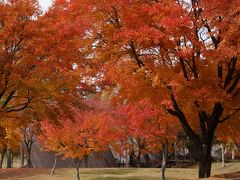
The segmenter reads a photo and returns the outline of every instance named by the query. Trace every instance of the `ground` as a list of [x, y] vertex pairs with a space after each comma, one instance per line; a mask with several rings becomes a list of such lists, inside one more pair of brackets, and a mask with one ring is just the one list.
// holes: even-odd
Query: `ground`
[[[159, 180], [159, 169], [155, 168], [135, 169], [137, 168], [97, 168], [99, 169], [92, 168], [86, 168], [80, 169], [81, 175], [81, 180], [142, 180]], [[55, 175], [51, 176], [50, 173], [51, 169], [36, 169], [38, 168], [30, 169], [25, 169], [16, 168], [12, 169], [0, 169], [0, 179], [38, 180], [67, 180], [76, 179], [75, 174], [75, 169], [56, 169]], [[212, 172], [213, 176], [215, 176], [210, 179], [217, 179], [220, 177], [224, 177], [226, 178], [230, 176], [234, 178], [238, 177], [240, 180], [240, 162], [233, 163], [227, 163], [225, 168], [221, 168], [221, 163], [214, 163]], [[183, 179], [181, 180], [193, 179], [197, 179], [197, 166], [193, 166], [189, 168], [167, 168], [166, 174], [167, 180], [176, 180]]]

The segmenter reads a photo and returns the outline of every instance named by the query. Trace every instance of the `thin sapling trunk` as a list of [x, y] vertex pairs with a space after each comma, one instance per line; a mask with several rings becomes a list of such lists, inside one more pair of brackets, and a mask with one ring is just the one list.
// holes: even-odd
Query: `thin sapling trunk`
[[51, 171], [51, 175], [53, 175], [55, 172], [57, 161], [57, 156], [55, 156], [53, 167]]
[[165, 171], [167, 163], [168, 150], [168, 146], [167, 143], [163, 145], [162, 154], [162, 163], [160, 173], [160, 180], [165, 180], [166, 179], [165, 176]]

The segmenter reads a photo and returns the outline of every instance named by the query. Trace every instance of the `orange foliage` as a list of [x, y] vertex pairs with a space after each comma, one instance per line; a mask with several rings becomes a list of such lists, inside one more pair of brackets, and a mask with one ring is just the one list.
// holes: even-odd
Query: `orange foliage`
[[132, 151], [137, 150], [139, 155], [147, 153], [155, 152], [159, 153], [162, 148], [162, 144], [164, 144], [166, 140], [170, 141], [175, 139], [176, 136], [180, 129], [177, 128], [177, 124], [173, 118], [169, 117], [166, 120], [165, 116], [167, 111], [151, 103], [150, 99], [142, 99], [142, 100], [132, 103], [125, 105], [121, 105], [117, 107], [114, 115], [115, 119], [115, 123], [114, 123], [116, 130], [117, 137], [116, 138], [117, 145], [122, 147], [116, 149], [128, 150]]
[[41, 124], [42, 133], [38, 138], [40, 142], [44, 149], [49, 151], [53, 151], [59, 154], [61, 154], [66, 158], [77, 158], [81, 160], [85, 158], [93, 152], [99, 152], [97, 151], [107, 150], [111, 140], [111, 133], [109, 133], [110, 129], [108, 129], [107, 122], [111, 121], [111, 117], [103, 113], [90, 111], [82, 112], [77, 109], [72, 109], [74, 119], [68, 119], [62, 118], [59, 120], [61, 124], [57, 126], [52, 124], [47, 121], [43, 121]]
[[[153, 102], [163, 103], [168, 112], [178, 119], [186, 133], [198, 148], [206, 154], [200, 159], [206, 162], [202, 164], [211, 163], [209, 152], [212, 146], [212, 141], [216, 131], [220, 130], [220, 124], [224, 122], [231, 128], [239, 124], [240, 101], [239, 84], [240, 75], [239, 66], [239, 1], [216, 0], [184, 1], [163, 0], [157, 1], [137, 1], [121, 0], [109, 2], [105, 0], [95, 1], [83, 1], [59, 1], [67, 4], [66, 10], [89, 20], [89, 32], [84, 39], [91, 55], [90, 58], [94, 66], [99, 68], [96, 74], [102, 73], [102, 78], [96, 79], [99, 86], [109, 92], [114, 101], [120, 104], [123, 102], [132, 103], [147, 97]], [[206, 173], [207, 165], [201, 168], [200, 177], [208, 177], [210, 172]], [[77, 13], [80, 7], [85, 14]]]

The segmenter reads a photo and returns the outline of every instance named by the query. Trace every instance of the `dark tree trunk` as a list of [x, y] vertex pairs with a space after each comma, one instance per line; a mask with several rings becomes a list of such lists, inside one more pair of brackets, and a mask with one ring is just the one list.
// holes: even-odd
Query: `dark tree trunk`
[[6, 149], [4, 148], [1, 153], [0, 167], [1, 169], [3, 164], [5, 153], [6, 153]]
[[207, 146], [203, 147], [200, 155], [199, 170], [199, 178], [205, 178], [210, 177], [211, 173], [211, 164], [212, 164], [211, 149], [213, 148], [206, 145]]
[[77, 180], [80, 180], [80, 172], [79, 168], [82, 161], [83, 160], [81, 160], [78, 158], [74, 158], [74, 162], [76, 170], [76, 172]]
[[205, 178], [210, 177], [211, 173], [211, 167], [212, 161], [211, 154], [213, 138], [218, 124], [225, 121], [221, 120], [220, 122], [220, 118], [223, 113], [224, 110], [221, 103], [219, 102], [215, 103], [214, 110], [213, 108], [212, 114], [208, 114], [204, 111], [200, 110], [200, 108], [197, 102], [195, 102], [195, 104], [198, 110], [198, 117], [201, 135], [196, 134], [191, 127], [188, 122], [184, 114], [179, 107], [177, 103], [173, 94], [171, 94], [171, 98], [173, 105], [174, 110], [172, 109], [168, 109], [168, 112], [178, 118], [185, 132], [189, 137], [191, 141], [194, 145], [196, 148], [200, 149], [201, 153], [200, 152], [199, 173], [199, 178]]
[[176, 146], [175, 148], [175, 143], [173, 143], [172, 142], [171, 147], [170, 153], [168, 157], [171, 159], [175, 159], [175, 152]]
[[7, 156], [7, 168], [12, 168], [12, 163], [11, 150], [9, 149], [7, 149], [6, 158]]
[[129, 158], [129, 164], [131, 167], [135, 166], [134, 156], [134, 152], [132, 151], [130, 151]]
[[25, 145], [27, 152], [27, 167], [29, 168], [33, 168], [33, 166], [31, 160], [31, 154], [33, 141], [31, 140], [29, 141], [25, 141]]
[[135, 156], [137, 167], [140, 168], [141, 166], [140, 158], [141, 154], [140, 154], [136, 156]]
[[13, 159], [14, 161], [14, 155], [12, 151], [11, 156], [11, 164], [12, 162], [11, 166], [13, 167], [13, 161], [14, 163]]
[[140, 162], [140, 158], [141, 154], [137, 155], [136, 155], [134, 151], [132, 150], [130, 154], [130, 165], [136, 167], [140, 168], [141, 166]]
[[202, 146], [200, 159], [199, 168], [199, 178], [205, 178], [210, 177], [211, 173], [212, 157], [211, 158], [212, 144], [214, 136], [217, 126], [220, 122], [220, 120], [219, 120], [224, 110], [221, 104], [222, 103], [216, 103], [213, 110], [212, 114], [210, 116], [208, 115], [203, 111], [199, 111], [199, 119], [201, 127], [202, 139], [201, 137], [202, 142]]
[[[85, 167], [88, 168], [88, 157], [87, 154], [84, 158]], [[120, 162], [121, 162], [121, 161], [120, 160]]]
[[80, 180], [80, 176], [79, 167], [76, 167], [77, 175], [77, 180]]
[[24, 159], [25, 161], [24, 154], [24, 145], [23, 142], [20, 146], [20, 153], [21, 163], [21, 167], [25, 166], [24, 165]]
[[55, 156], [53, 167], [51, 171], [51, 175], [53, 175], [55, 172], [57, 160], [57, 156]]
[[167, 163], [168, 151], [168, 147], [167, 143], [163, 145], [162, 154], [162, 162], [160, 174], [160, 180], [165, 180], [165, 171]]
[[190, 161], [194, 163], [196, 163], [200, 161], [200, 157], [201, 151], [198, 147], [199, 146], [192, 145], [192, 142], [190, 146], [188, 146], [188, 148], [190, 157]]
[[31, 149], [27, 149], [27, 166], [28, 168], [32, 168], [33, 167], [31, 161]]
[[148, 153], [144, 154], [144, 159], [148, 168], [150, 165], [150, 158], [148, 154], [146, 154]]

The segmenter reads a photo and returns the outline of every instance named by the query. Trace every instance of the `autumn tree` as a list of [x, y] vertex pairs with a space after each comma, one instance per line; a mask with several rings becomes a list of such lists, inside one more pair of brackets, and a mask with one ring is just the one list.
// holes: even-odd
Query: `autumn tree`
[[[37, 113], [41, 116], [52, 115], [49, 106], [58, 102], [64, 109], [64, 100], [75, 102], [72, 98], [77, 96], [78, 91], [76, 88], [79, 83], [80, 72], [80, 62], [83, 62], [83, 53], [79, 50], [81, 46], [80, 42], [76, 37], [76, 35], [80, 36], [84, 34], [84, 30], [80, 30], [73, 32], [71, 26], [73, 22], [78, 23], [82, 20], [73, 18], [64, 19], [64, 7], [60, 6], [56, 6], [54, 10], [50, 10], [46, 13], [42, 14], [37, 0], [9, 0], [0, 2], [0, 45], [1, 43], [0, 56], [1, 60], [0, 67], [1, 81], [0, 85], [1, 119], [17, 119], [22, 111], [31, 111]], [[84, 25], [81, 23], [83, 29]]]
[[58, 155], [62, 155], [66, 158], [73, 158], [77, 173], [77, 179], [81, 179], [80, 178], [79, 168], [82, 161], [86, 158], [92, 153], [108, 149], [108, 144], [110, 141], [105, 139], [107, 136], [111, 138], [111, 134], [108, 133], [107, 121], [111, 120], [111, 117], [103, 113], [99, 113], [95, 111], [88, 111], [82, 112], [76, 109], [73, 111], [74, 117], [73, 119], [66, 119], [63, 116], [59, 121], [59, 126], [54, 125], [46, 121], [41, 123], [42, 134], [39, 136], [39, 140], [43, 148], [46, 150], [55, 152]]
[[18, 127], [19, 124], [16, 122], [14, 123], [10, 120], [6, 120], [0, 123], [1, 131], [0, 142], [1, 140], [1, 152], [2, 150], [1, 158], [1, 167], [3, 164], [4, 156], [6, 156], [6, 167], [8, 168], [12, 168], [13, 166], [13, 159], [16, 154], [18, 154], [19, 149], [20, 135]]
[[37, 131], [38, 131], [35, 123], [35, 126], [34, 124], [30, 124], [29, 126], [22, 128], [21, 129], [23, 142], [22, 142], [24, 145], [24, 149], [26, 150], [27, 154], [27, 167], [32, 168], [33, 166], [31, 161], [31, 157], [32, 147], [33, 143], [36, 141]]
[[[158, 101], [166, 101], [170, 105], [165, 109], [179, 121], [183, 129], [199, 152], [199, 178], [209, 177], [211, 172], [211, 150], [214, 136], [220, 123], [231, 123], [235, 117], [235, 123], [239, 124], [239, 72], [239, 32], [239, 1], [209, 1], [205, 0], [179, 1], [147, 1], [143, 2], [135, 1], [87, 1], [70, 1], [66, 9], [84, 17], [89, 20], [89, 32], [86, 38], [90, 42], [87, 47], [92, 47], [92, 52], [89, 56], [99, 68], [99, 72], [104, 76], [100, 79], [102, 88], [112, 89], [119, 98], [128, 100], [129, 92], [138, 93], [134, 78], [142, 78], [142, 85], [146, 85], [146, 92], [150, 88], [160, 95]], [[85, 15], [78, 11], [80, 5], [85, 11]], [[105, 79], [106, 84], [102, 83]], [[144, 92], [140, 95], [144, 96]]]
[[0, 168], [2, 168], [3, 162], [6, 152], [7, 148], [5, 138], [6, 132], [4, 127], [0, 127], [0, 139], [1, 143], [0, 141], [1, 147], [0, 146], [1, 153]]
[[[118, 138], [119, 143], [120, 149], [125, 149], [125, 151], [128, 151], [130, 155], [130, 159], [133, 158], [133, 161], [136, 163], [137, 167], [141, 167], [140, 160], [141, 155], [144, 155], [148, 153], [148, 141], [149, 139], [145, 136], [147, 135], [151, 126], [153, 121], [157, 121], [155, 120], [158, 119], [158, 115], [159, 113], [157, 109], [153, 107], [148, 100], [142, 100], [142, 101], [135, 103], [124, 105], [117, 107], [116, 115], [116, 131], [119, 135], [119, 140]], [[135, 164], [131, 164], [129, 165], [133, 165]]]
[[160, 173], [161, 179], [165, 179], [165, 170], [167, 162], [168, 154], [168, 147], [176, 138], [176, 136], [180, 129], [177, 127], [177, 123], [171, 120], [171, 116], [167, 122], [165, 118], [167, 111], [160, 106], [151, 102], [150, 99], [143, 99], [136, 102], [132, 102], [128, 104], [119, 105], [113, 116], [116, 118], [116, 122], [114, 124], [116, 127], [116, 132], [119, 138], [116, 138], [116, 142], [118, 142], [119, 148], [129, 152], [131, 160], [132, 156], [138, 167], [142, 167], [141, 166], [140, 158], [142, 154], [148, 164], [148, 153], [162, 153], [161, 175]]
[[[0, 122], [6, 121], [13, 125], [20, 135], [20, 129], [28, 130], [23, 133], [24, 140], [28, 154], [27, 162], [29, 167], [31, 166], [30, 157], [31, 152], [32, 136], [28, 128], [36, 125], [31, 122], [32, 117], [37, 123], [42, 119], [47, 118], [56, 121], [58, 110], [53, 107], [57, 104], [67, 114], [67, 109], [64, 102], [71, 102], [76, 105], [80, 95], [81, 89], [79, 85], [80, 73], [82, 66], [84, 53], [80, 50], [81, 44], [78, 38], [85, 34], [84, 23], [78, 18], [68, 16], [67, 20], [65, 15], [64, 6], [56, 5], [54, 9], [50, 9], [47, 13], [43, 14], [39, 7], [38, 0], [8, 0], [4, 1], [0, 1], [0, 76]], [[7, 140], [12, 142], [8, 142], [19, 146], [20, 141], [14, 140], [11, 138]], [[81, 24], [76, 32], [70, 27], [76, 24]], [[3, 145], [2, 150], [2, 155], [5, 155], [5, 149], [9, 147]], [[3, 130], [9, 128], [7, 123], [3, 123]], [[18, 126], [17, 128], [14, 123]]]

